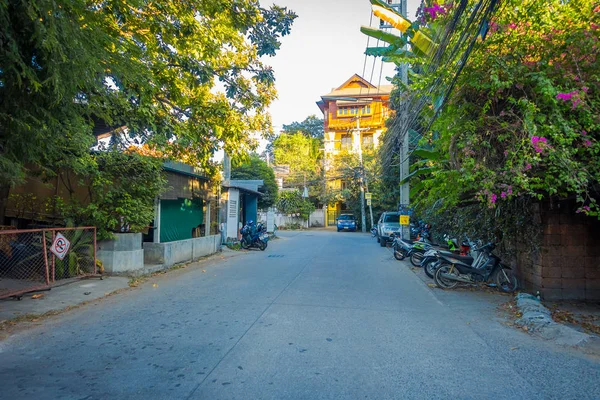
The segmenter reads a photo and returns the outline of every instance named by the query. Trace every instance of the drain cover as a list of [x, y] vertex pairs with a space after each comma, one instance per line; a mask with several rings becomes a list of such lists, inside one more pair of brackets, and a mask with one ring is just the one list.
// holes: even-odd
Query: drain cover
[[271, 258], [282, 258], [285, 256], [283, 255], [272, 254], [267, 257]]

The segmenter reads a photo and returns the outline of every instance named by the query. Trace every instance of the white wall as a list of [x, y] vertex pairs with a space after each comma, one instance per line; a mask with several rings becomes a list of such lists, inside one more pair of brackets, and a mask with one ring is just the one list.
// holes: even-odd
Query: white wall
[[[297, 217], [290, 217], [290, 216], [275, 212], [274, 215], [274, 223], [278, 226], [288, 226], [291, 224], [296, 223], [306, 227], [307, 221], [301, 218]], [[317, 209], [310, 215], [309, 219], [310, 227], [325, 227], [325, 211], [322, 209]], [[259, 211], [258, 216], [259, 221], [265, 223], [267, 222], [267, 212], [263, 211]]]
[[239, 189], [229, 188], [228, 191], [228, 197], [226, 213], [227, 216], [226, 221], [226, 238], [236, 238], [237, 240], [238, 234], [239, 210]]

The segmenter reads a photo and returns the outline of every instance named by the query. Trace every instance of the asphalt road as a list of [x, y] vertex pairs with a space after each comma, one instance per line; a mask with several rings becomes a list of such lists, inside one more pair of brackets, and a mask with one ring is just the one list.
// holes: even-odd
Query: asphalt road
[[128, 293], [109, 297], [98, 304], [73, 311], [0, 342], [0, 397], [6, 399], [426, 399], [436, 398], [485, 399], [585, 399], [600, 398], [600, 361], [560, 349], [502, 324], [485, 298], [465, 292], [448, 293], [430, 289], [405, 264], [395, 261], [388, 250], [380, 248], [368, 235], [312, 230], [304, 233], [282, 232], [283, 239], [271, 242], [265, 252], [255, 251], [196, 268], [173, 272]]

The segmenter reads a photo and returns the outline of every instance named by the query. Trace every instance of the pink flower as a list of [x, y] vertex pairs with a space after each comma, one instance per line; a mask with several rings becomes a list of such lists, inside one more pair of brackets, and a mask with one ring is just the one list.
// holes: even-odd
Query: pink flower
[[592, 144], [592, 142], [588, 139], [587, 138], [584, 142], [584, 144], [586, 147], [590, 147]]
[[508, 150], [505, 150], [504, 152], [504, 156], [508, 156]]
[[570, 93], [558, 93], [560, 94], [556, 95], [556, 99], [562, 100], [566, 101], [571, 99], [572, 98], [572, 94]]
[[512, 23], [508, 25], [508, 28], [511, 29], [516, 29], [517, 25], [514, 23]]
[[[568, 93], [560, 93], [556, 95], [556, 99], [566, 101], [572, 100], [572, 108], [574, 109], [578, 107], [578, 105], [582, 103], [581, 94], [581, 93], [576, 90]], [[588, 88], [584, 86], [585, 90], [582, 92], [587, 93]]]
[[503, 191], [501, 193], [501, 198], [504, 199], [507, 197], [507, 193]]
[[507, 190], [507, 194], [510, 195], [514, 194], [513, 193], [512, 186], [508, 186]]
[[425, 13], [429, 13], [431, 20], [435, 20], [437, 18], [438, 14], [445, 15], [447, 11], [441, 5], [436, 3], [431, 7], [424, 7], [423, 10]]
[[538, 153], [542, 153], [544, 149], [547, 145], [547, 139], [544, 137], [532, 136], [531, 141], [535, 151]]
[[497, 199], [497, 195], [492, 193], [490, 197], [490, 201], [492, 204], [496, 204], [495, 203]]
[[532, 167], [533, 166], [529, 163], [527, 163], [525, 167], [525, 170], [530, 170]]
[[583, 130], [582, 129], [581, 133], [584, 137], [585, 136], [587, 135], [587, 131]]
[[589, 91], [589, 88], [585, 86], [583, 88], [582, 86], [582, 90], [585, 94], [586, 93]]

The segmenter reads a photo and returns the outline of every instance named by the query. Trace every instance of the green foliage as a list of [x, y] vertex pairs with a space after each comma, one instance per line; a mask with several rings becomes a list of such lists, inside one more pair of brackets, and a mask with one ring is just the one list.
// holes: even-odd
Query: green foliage
[[55, 275], [56, 279], [64, 279], [85, 274], [89, 274], [93, 272], [94, 264], [94, 248], [93, 237], [88, 231], [80, 230], [66, 231], [70, 244], [69, 251], [62, 260], [55, 258]]
[[318, 118], [315, 114], [307, 117], [304, 121], [298, 122], [293, 122], [290, 124], [284, 124], [282, 128], [282, 132], [289, 134], [294, 134], [299, 132], [309, 138], [318, 139], [322, 141], [324, 136], [324, 123], [322, 118]]
[[309, 218], [310, 214], [315, 210], [314, 204], [309, 200], [302, 197], [300, 192], [296, 190], [291, 191], [283, 191], [279, 194], [279, 198], [277, 202], [277, 208], [280, 213], [289, 215], [298, 216], [305, 220]]
[[[438, 159], [430, 158], [431, 172], [422, 179], [421, 189], [417, 191], [421, 206], [448, 209], [460, 204], [477, 201], [492, 209], [515, 198], [526, 197], [538, 200], [575, 197], [581, 206], [579, 211], [598, 216], [597, 193], [594, 188], [600, 181], [600, 165], [597, 161], [600, 150], [600, 66], [596, 53], [590, 54], [588, 50], [600, 47], [600, 14], [591, 1], [579, 0], [564, 2], [557, 0], [542, 4], [533, 0], [523, 2], [514, 0], [494, 18], [485, 41], [479, 43], [457, 83], [457, 90], [432, 127], [439, 135], [433, 143]], [[433, 138], [429, 132], [422, 143]], [[569, 26], [564, 30], [556, 28]]]
[[115, 151], [96, 153], [93, 158], [98, 169], [92, 169], [85, 179], [89, 189], [89, 197], [86, 202], [79, 201], [75, 198], [61, 199], [58, 204], [60, 210], [67, 223], [77, 226], [96, 226], [98, 230], [98, 237], [102, 239], [112, 237], [111, 232], [139, 232], [147, 228], [154, 217], [154, 206], [156, 197], [163, 191], [166, 183], [162, 168], [162, 161], [134, 153], [123, 153]]
[[268, 164], [253, 153], [248, 160], [232, 168], [231, 174], [233, 179], [260, 180], [264, 180], [264, 186], [258, 190], [264, 194], [258, 198], [258, 209], [266, 209], [274, 205], [277, 200], [278, 192], [278, 188], [273, 170], [268, 165]]
[[87, 158], [85, 164], [91, 164], [87, 153], [94, 141], [90, 131], [93, 121], [100, 119], [113, 127], [127, 126], [127, 132], [118, 140], [132, 142], [147, 142], [175, 157], [182, 152], [192, 153], [199, 167], [206, 164], [216, 149], [223, 145], [230, 154], [244, 154], [253, 142], [247, 139], [250, 132], [268, 132], [271, 128], [266, 108], [275, 97], [273, 70], [262, 62], [261, 56], [273, 56], [280, 45], [280, 38], [288, 34], [296, 15], [283, 7], [262, 8], [257, 0], [194, 0], [182, 2], [160, 0], [149, 2], [143, 0], [90, 2], [79, 0], [25, 0], [0, 2], [0, 99], [0, 186], [13, 185], [22, 181], [29, 167], [53, 170], [57, 164], [75, 169]]
[[285, 178], [285, 184], [290, 186], [303, 187], [305, 179], [311, 196], [317, 196], [320, 192], [323, 186], [322, 175], [322, 152], [320, 149], [321, 143], [319, 139], [308, 137], [301, 132], [297, 132], [292, 134], [281, 133], [273, 142], [273, 147], [274, 163], [278, 165], [288, 165], [290, 168], [290, 175]]

